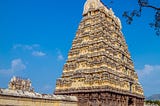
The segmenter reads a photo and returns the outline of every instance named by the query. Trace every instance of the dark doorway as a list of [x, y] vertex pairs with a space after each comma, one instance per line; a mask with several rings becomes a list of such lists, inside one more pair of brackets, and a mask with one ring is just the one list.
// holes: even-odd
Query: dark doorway
[[128, 106], [132, 106], [133, 104], [133, 99], [131, 98], [129, 98], [128, 102]]

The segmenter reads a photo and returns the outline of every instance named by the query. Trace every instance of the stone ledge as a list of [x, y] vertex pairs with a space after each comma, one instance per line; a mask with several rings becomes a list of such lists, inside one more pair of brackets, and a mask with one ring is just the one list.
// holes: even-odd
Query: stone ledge
[[34, 92], [23, 91], [21, 90], [16, 90], [2, 89], [0, 87], [0, 95], [5, 96], [9, 96], [18, 97], [25, 98], [40, 99], [49, 100], [62, 101], [66, 101], [77, 102], [78, 101], [77, 97], [73, 96], [60, 95], [56, 95], [50, 94], [51, 95], [47, 94], [42, 94]]

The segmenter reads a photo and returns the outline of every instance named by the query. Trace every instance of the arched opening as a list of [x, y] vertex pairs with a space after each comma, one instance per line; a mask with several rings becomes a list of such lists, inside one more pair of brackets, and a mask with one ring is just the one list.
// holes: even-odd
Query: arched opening
[[131, 98], [129, 98], [128, 102], [128, 106], [132, 106], [133, 104], [133, 99]]

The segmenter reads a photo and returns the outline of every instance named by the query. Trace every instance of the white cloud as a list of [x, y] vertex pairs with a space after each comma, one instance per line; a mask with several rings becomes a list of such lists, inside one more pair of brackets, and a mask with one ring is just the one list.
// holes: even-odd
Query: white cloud
[[51, 90], [52, 88], [52, 86], [50, 85], [45, 85], [44, 87], [43, 85], [43, 90], [47, 91], [45, 90]]
[[144, 65], [144, 68], [142, 69], [137, 70], [140, 76], [144, 76], [149, 75], [153, 72], [158, 71], [160, 71], [160, 65]]
[[141, 83], [144, 89], [144, 91], [145, 95], [149, 95], [154, 94], [157, 92], [160, 92], [160, 87], [157, 85], [160, 85], [160, 77], [159, 79], [160, 71], [160, 65], [151, 65], [147, 64], [141, 69], [137, 70], [137, 72], [139, 76], [139, 80]]
[[34, 56], [41, 57], [46, 55], [46, 54], [40, 51], [33, 51], [32, 54]]
[[34, 50], [34, 49], [39, 47], [40, 45], [39, 44], [27, 45], [19, 44], [17, 44], [13, 46], [13, 49], [17, 49], [20, 48], [24, 50]]
[[62, 54], [59, 54], [57, 58], [59, 60], [64, 60], [64, 58]]
[[64, 60], [64, 56], [62, 55], [61, 51], [57, 50], [57, 55], [58, 53], [57, 60], [60, 61]]
[[43, 52], [38, 50], [40, 47], [40, 45], [39, 44], [27, 45], [19, 44], [17, 44], [13, 46], [13, 49], [21, 49], [26, 51], [30, 51], [28, 52], [32, 54], [31, 55], [38, 57], [41, 57], [46, 55], [47, 54]]
[[49, 84], [45, 84], [39, 88], [39, 92], [43, 93], [44, 94], [50, 94], [53, 89], [53, 88], [54, 87]]
[[21, 59], [16, 59], [12, 61], [11, 64], [11, 68], [13, 72], [16, 71], [20, 71], [25, 69], [26, 67], [23, 63]]
[[0, 73], [3, 74], [11, 74], [16, 73], [16, 72], [25, 70], [26, 68], [25, 64], [23, 63], [21, 59], [15, 59], [11, 61], [11, 65], [9, 69], [0, 69]]

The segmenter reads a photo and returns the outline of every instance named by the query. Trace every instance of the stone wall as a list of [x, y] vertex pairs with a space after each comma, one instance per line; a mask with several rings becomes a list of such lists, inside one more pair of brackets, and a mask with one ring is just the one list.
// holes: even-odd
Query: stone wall
[[0, 106], [77, 106], [77, 98], [73, 96], [69, 96], [55, 95], [49, 95], [41, 94], [33, 92], [24, 91], [16, 90], [18, 91], [5, 89], [0, 89]]

